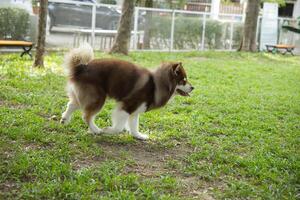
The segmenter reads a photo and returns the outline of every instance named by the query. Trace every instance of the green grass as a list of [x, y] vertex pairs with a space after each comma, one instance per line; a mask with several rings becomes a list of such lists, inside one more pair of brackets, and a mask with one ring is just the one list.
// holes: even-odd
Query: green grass
[[[99, 135], [95, 136], [87, 133], [87, 127], [82, 121], [80, 112], [76, 113], [70, 124], [66, 126], [59, 124], [59, 118], [67, 103], [65, 88], [66, 79], [61, 66], [64, 53], [54, 53], [46, 56], [46, 69], [31, 69], [32, 60], [19, 58], [18, 54], [0, 55], [0, 199], [160, 199], [299, 199], [300, 171], [299, 153], [300, 133], [300, 65], [299, 57], [264, 54], [207, 52], [191, 52], [189, 53], [131, 53], [130, 57], [118, 56], [120, 58], [132, 61], [142, 66], [149, 67], [157, 66], [161, 61], [174, 60], [182, 61], [189, 76], [190, 81], [196, 88], [189, 98], [177, 97], [164, 108], [141, 115], [140, 129], [150, 135], [150, 140], [146, 142], [136, 141], [127, 133], [116, 136]], [[115, 102], [109, 101], [98, 115], [96, 122], [101, 128], [110, 125], [110, 114]], [[109, 55], [98, 53], [97, 57], [108, 57]]]

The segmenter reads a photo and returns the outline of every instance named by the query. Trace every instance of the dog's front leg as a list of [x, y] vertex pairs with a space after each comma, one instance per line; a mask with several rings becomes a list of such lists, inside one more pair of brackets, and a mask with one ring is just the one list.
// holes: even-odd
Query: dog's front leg
[[134, 137], [141, 140], [146, 140], [150, 137], [148, 135], [140, 133], [138, 130], [139, 122], [139, 114], [134, 114], [129, 117], [128, 122], [130, 132], [133, 136]]
[[124, 128], [129, 117], [129, 113], [128, 113], [124, 110], [119, 107], [118, 107], [113, 111], [112, 116], [112, 123], [113, 123], [112, 127], [107, 127], [103, 129], [104, 134], [105, 133], [112, 134], [116, 134], [122, 131], [123, 131]]

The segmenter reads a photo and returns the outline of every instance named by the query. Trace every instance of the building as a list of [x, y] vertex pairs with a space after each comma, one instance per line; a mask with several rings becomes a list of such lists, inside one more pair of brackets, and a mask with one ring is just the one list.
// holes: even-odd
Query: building
[[[187, 1], [185, 9], [188, 10], [204, 12], [210, 12], [213, 14], [217, 14], [215, 13], [222, 14], [245, 14], [246, 10], [247, 1], [245, 0], [232, 0], [224, 2], [220, 0], [187, 0]], [[285, 6], [279, 6], [278, 11], [279, 18], [280, 17], [296, 18], [300, 16], [300, 0], [287, 0]]]
[[1, 0], [0, 3], [0, 7], [4, 7], [9, 6], [17, 7], [25, 9], [29, 12], [28, 13], [32, 14], [33, 13], [32, 10], [31, 0]]

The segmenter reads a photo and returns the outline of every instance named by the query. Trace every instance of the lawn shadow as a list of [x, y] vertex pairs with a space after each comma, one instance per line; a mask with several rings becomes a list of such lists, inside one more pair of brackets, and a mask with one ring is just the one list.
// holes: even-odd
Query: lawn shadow
[[101, 136], [95, 138], [95, 141], [103, 151], [104, 155], [105, 156], [110, 159], [120, 159], [130, 161], [131, 165], [128, 166], [126, 170], [129, 172], [133, 172], [138, 173], [144, 176], [156, 176], [169, 170], [165, 163], [171, 160], [178, 160], [182, 161], [191, 151], [192, 153], [192, 148], [185, 144], [182, 144], [169, 147], [155, 140], [141, 141], [133, 139], [131, 136], [125, 136], [117, 139], [115, 138], [119, 136]]
[[189, 197], [212, 200], [214, 198], [207, 193], [207, 188], [211, 187], [210, 183], [203, 180], [198, 176], [185, 172], [186, 159], [190, 154], [194, 152], [194, 148], [185, 142], [177, 143], [171, 146], [167, 146], [162, 142], [155, 140], [141, 141], [133, 139], [132, 137], [127, 135], [117, 136], [107, 136], [103, 135], [99, 137], [95, 137], [95, 143], [103, 150], [104, 160], [123, 160], [127, 161], [124, 171], [126, 173], [132, 173], [137, 174], [141, 177], [152, 179], [161, 179], [161, 177], [167, 176], [176, 177], [181, 186], [181, 192], [182, 197]]
[[93, 140], [95, 145], [101, 149], [101, 154], [92, 157], [88, 157], [76, 159], [76, 163], [73, 164], [75, 170], [80, 170], [84, 168], [89, 166], [98, 165], [106, 161], [112, 161], [112, 160], [124, 162], [126, 163], [125, 172], [128, 173], [137, 173], [142, 176], [149, 177], [158, 177], [162, 174], [167, 173], [172, 173], [177, 176], [180, 172], [180, 167], [178, 168], [170, 166], [170, 163], [184, 163], [185, 158], [193, 151], [192, 148], [185, 143], [175, 145], [170, 147], [163, 144], [158, 141], [152, 140], [145, 141], [141, 141], [133, 139], [130, 135], [124, 134], [120, 135], [112, 136], [103, 135], [99, 136], [93, 136]]

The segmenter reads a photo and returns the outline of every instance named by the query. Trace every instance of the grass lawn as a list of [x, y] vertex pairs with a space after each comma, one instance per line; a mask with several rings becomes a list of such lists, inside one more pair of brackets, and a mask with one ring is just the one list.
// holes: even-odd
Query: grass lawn
[[[164, 108], [141, 115], [141, 131], [150, 134], [150, 140], [145, 142], [135, 140], [127, 133], [114, 136], [89, 134], [78, 110], [69, 125], [59, 125], [60, 116], [67, 102], [65, 91], [65, 78], [62, 67], [63, 53], [53, 53], [46, 56], [46, 69], [31, 69], [32, 60], [19, 58], [18, 54], [0, 55], [0, 199], [165, 199], [295, 199], [299, 198], [300, 172], [299, 146], [300, 140], [300, 57], [262, 54], [207, 52], [191, 52], [189, 53], [131, 53], [130, 57], [117, 56], [123, 59], [129, 60], [146, 67], [153, 67], [166, 60], [179, 60], [183, 62], [191, 83], [196, 87], [191, 96], [187, 98], [177, 96]], [[115, 102], [109, 101], [96, 119], [96, 124], [102, 127], [111, 125], [110, 114]], [[99, 52], [96, 57], [110, 57]]]

